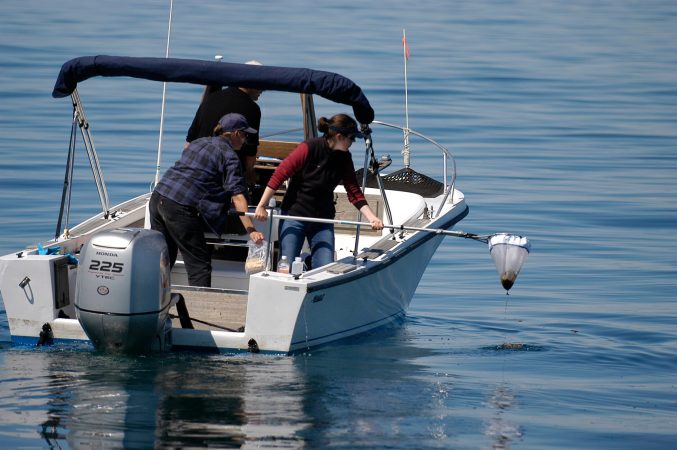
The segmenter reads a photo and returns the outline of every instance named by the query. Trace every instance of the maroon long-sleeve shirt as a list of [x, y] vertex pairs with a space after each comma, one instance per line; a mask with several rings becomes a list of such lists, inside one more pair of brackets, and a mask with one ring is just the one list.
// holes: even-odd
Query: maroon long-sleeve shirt
[[349, 201], [358, 209], [362, 208], [367, 203], [357, 181], [351, 154], [347, 151], [331, 150], [325, 138], [314, 138], [300, 144], [282, 162], [270, 178], [267, 186], [276, 191], [287, 179], [292, 178], [282, 204], [282, 209], [286, 214], [307, 217], [334, 218], [335, 214], [334, 188], [340, 183], [345, 187]]

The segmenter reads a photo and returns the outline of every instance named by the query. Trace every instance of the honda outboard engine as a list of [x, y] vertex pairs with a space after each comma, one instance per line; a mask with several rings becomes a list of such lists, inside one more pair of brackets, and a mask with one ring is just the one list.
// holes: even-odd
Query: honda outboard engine
[[81, 252], [77, 276], [75, 296], [75, 306], [78, 319], [85, 332], [97, 350], [127, 353], [145, 353], [157, 348], [163, 349], [169, 342], [168, 334], [172, 330], [168, 318], [171, 291], [169, 259], [165, 239], [161, 233], [147, 229], [131, 228], [106, 231], [95, 234]]

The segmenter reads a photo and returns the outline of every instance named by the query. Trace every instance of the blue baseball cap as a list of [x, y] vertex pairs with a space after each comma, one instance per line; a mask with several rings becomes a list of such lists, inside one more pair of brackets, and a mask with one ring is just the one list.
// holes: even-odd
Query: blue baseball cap
[[257, 133], [256, 129], [250, 127], [246, 119], [243, 115], [236, 113], [230, 113], [225, 115], [219, 120], [218, 124], [220, 125], [223, 132], [242, 131], [252, 134]]

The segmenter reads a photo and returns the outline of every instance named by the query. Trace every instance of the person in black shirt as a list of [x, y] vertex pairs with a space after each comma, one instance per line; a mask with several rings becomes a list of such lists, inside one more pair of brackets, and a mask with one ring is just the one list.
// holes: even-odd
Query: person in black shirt
[[[246, 118], [249, 125], [256, 130], [260, 130], [261, 112], [260, 107], [256, 102], [263, 91], [244, 87], [228, 87], [224, 89], [218, 89], [212, 92], [208, 89], [196, 113], [192, 123], [187, 133], [185, 148], [194, 140], [198, 138], [212, 136], [213, 131], [220, 118], [229, 113], [240, 113]], [[256, 180], [254, 167], [259, 140], [258, 132], [249, 136], [247, 141], [238, 154], [242, 163], [244, 174], [248, 185], [253, 185]], [[245, 64], [256, 65], [262, 65], [257, 61], [249, 61]]]

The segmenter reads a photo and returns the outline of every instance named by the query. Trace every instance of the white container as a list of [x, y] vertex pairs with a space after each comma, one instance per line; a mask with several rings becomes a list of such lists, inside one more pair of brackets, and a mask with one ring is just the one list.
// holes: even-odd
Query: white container
[[300, 276], [303, 272], [303, 269], [304, 265], [301, 257], [297, 256], [292, 264], [291, 269], [291, 274], [296, 277]]
[[279, 261], [278, 260], [277, 272], [282, 273], [286, 273], [288, 274], [290, 272], [290, 268], [289, 263], [287, 257], [283, 255]]

